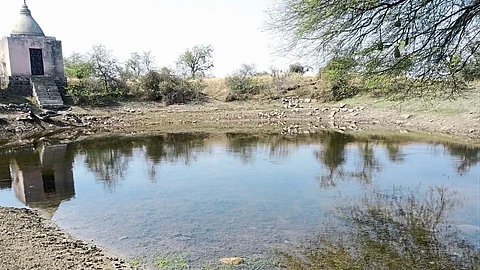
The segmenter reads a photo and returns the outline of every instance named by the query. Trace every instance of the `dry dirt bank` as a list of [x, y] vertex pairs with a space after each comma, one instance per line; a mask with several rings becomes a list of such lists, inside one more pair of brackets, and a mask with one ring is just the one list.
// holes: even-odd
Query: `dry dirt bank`
[[61, 231], [48, 220], [40, 216], [32, 210], [22, 209], [4, 208], [0, 207], [0, 270], [13, 270], [36, 269], [40, 270], [49, 269], [53, 270], [78, 269], [129, 269], [124, 261], [119, 259], [107, 256], [102, 250], [92, 244], [77, 240]]
[[88, 108], [74, 107], [67, 111], [57, 114], [32, 116], [22, 110], [14, 111], [0, 108], [0, 135], [4, 144], [25, 144], [36, 140], [50, 137], [68, 141], [95, 134], [106, 134], [113, 133], [136, 134], [154, 132], [254, 132], [269, 132], [293, 134], [314, 132], [323, 129], [330, 129], [342, 132], [359, 132], [369, 130], [388, 130], [401, 133], [420, 132], [452, 138], [459, 142], [480, 144], [480, 106], [475, 102], [480, 101], [480, 94], [474, 93], [472, 97], [455, 101], [440, 101], [435, 105], [425, 103], [421, 101], [411, 101], [399, 103], [358, 98], [335, 104], [323, 104], [310, 99], [289, 98], [277, 101], [255, 101], [229, 103], [214, 101], [198, 105], [176, 105], [166, 107], [160, 104], [151, 102], [131, 102], [103, 108]]

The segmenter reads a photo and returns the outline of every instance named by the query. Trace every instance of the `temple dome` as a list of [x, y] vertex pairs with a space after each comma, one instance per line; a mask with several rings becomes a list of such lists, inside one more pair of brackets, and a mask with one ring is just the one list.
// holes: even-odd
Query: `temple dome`
[[31, 17], [31, 12], [26, 4], [27, 3], [24, 3], [20, 12], [20, 17], [17, 22], [11, 34], [14, 35], [40, 36], [45, 36], [44, 33], [38, 24], [32, 16]]

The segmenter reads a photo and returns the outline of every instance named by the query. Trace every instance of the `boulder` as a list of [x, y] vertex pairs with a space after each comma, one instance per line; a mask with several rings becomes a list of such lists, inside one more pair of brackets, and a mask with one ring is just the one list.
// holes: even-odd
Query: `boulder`
[[229, 265], [239, 265], [243, 263], [245, 261], [242, 258], [238, 257], [232, 257], [230, 258], [224, 258], [220, 259], [220, 261], [222, 264]]

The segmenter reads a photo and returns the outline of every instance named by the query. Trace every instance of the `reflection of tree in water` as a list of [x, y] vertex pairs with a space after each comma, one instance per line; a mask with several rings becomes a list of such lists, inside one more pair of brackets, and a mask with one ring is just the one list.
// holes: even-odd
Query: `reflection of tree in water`
[[[338, 133], [326, 133], [322, 139], [323, 149], [314, 151], [314, 156], [320, 163], [324, 165], [327, 171], [325, 174], [319, 176], [318, 179], [322, 188], [327, 188], [336, 186], [339, 181], [343, 181], [347, 179], [355, 179], [365, 184], [369, 184], [373, 181], [374, 174], [381, 171], [382, 165], [375, 155], [377, 145], [383, 146], [386, 150], [389, 160], [394, 163], [400, 163], [404, 161], [404, 155], [402, 152], [400, 143], [390, 141], [382, 142], [370, 140], [357, 140], [354, 136]], [[354, 157], [346, 151], [348, 145], [356, 145], [359, 152], [359, 159], [356, 170], [347, 171], [345, 167], [348, 160]]]
[[174, 163], [182, 160], [187, 166], [195, 157], [195, 151], [205, 147], [204, 139], [209, 136], [205, 134], [168, 134], [159, 136], [133, 138], [121, 137], [95, 141], [91, 140], [76, 144], [75, 150], [85, 154], [85, 162], [88, 168], [96, 174], [98, 179], [104, 183], [106, 187], [110, 189], [114, 188], [117, 183], [124, 178], [125, 172], [133, 158], [134, 151], [144, 151], [145, 155], [151, 163], [149, 170], [150, 178], [154, 181], [156, 173], [155, 166], [162, 162], [170, 162]]
[[289, 157], [295, 149], [295, 147], [304, 143], [309, 138], [302, 136], [289, 137], [282, 135], [260, 135], [244, 133], [227, 133], [226, 136], [228, 140], [228, 147], [229, 151], [238, 155], [244, 164], [251, 163], [254, 159], [255, 150], [259, 147], [263, 146], [268, 148], [270, 157], [278, 159]]
[[398, 143], [393, 142], [389, 141], [390, 142], [386, 142], [385, 146], [389, 160], [394, 163], [400, 163], [404, 162], [405, 155], [402, 151], [401, 149], [401, 145]]
[[229, 151], [238, 155], [241, 161], [245, 164], [251, 163], [254, 159], [253, 155], [256, 149], [256, 147], [259, 142], [259, 137], [251, 134], [241, 133], [225, 133], [228, 140], [228, 151]]
[[358, 150], [359, 148], [361, 162], [359, 162], [359, 167], [358, 171], [349, 173], [348, 175], [362, 182], [362, 183], [371, 184], [373, 179], [373, 173], [381, 171], [381, 165], [379, 161], [375, 157], [375, 152], [374, 147], [371, 142], [358, 143]]
[[128, 167], [130, 160], [131, 162], [133, 150], [136, 143], [128, 139], [115, 138], [115, 139], [96, 141], [89, 141], [85, 143], [82, 143], [78, 150], [85, 154], [85, 162], [88, 168], [97, 175], [98, 179], [103, 182], [106, 187], [110, 189], [114, 188], [118, 182], [124, 178], [124, 173]]
[[272, 135], [266, 138], [265, 142], [269, 144], [270, 157], [278, 159], [287, 158], [291, 156], [294, 151], [298, 150], [299, 146], [306, 145], [310, 143], [315, 142], [315, 143], [323, 137], [323, 133], [320, 132], [316, 134], [300, 135], [294, 136], [276, 135]]
[[347, 144], [353, 141], [353, 137], [338, 133], [327, 133], [324, 139], [323, 144], [323, 150], [316, 150], [314, 154], [317, 160], [324, 164], [328, 171], [327, 175], [323, 175], [318, 178], [322, 187], [327, 187], [336, 186], [336, 178], [343, 179], [346, 173], [343, 170], [343, 166], [346, 160], [346, 149]]
[[477, 269], [480, 262], [480, 252], [458, 236], [457, 232], [448, 225], [448, 216], [459, 202], [456, 194], [443, 187], [435, 187], [426, 192], [423, 196], [417, 191], [404, 191], [400, 189], [385, 193], [376, 190], [356, 200], [345, 203], [345, 197], [338, 201], [337, 215], [339, 224], [334, 227], [327, 227], [300, 250], [281, 254], [284, 259], [287, 269]]
[[156, 165], [165, 162], [175, 163], [181, 160], [185, 165], [189, 165], [191, 161], [196, 159], [195, 152], [205, 148], [205, 139], [209, 136], [206, 134], [180, 133], [182, 134], [170, 134], [146, 138], [144, 142], [145, 146], [145, 155], [151, 163], [149, 167], [149, 174], [151, 181], [155, 181], [157, 173], [156, 170]]
[[456, 169], [459, 174], [466, 173], [470, 168], [479, 164], [480, 160], [480, 148], [476, 147], [470, 147], [465, 145], [461, 145], [447, 144], [445, 147], [451, 156], [455, 157], [456, 165]]
[[206, 134], [202, 134], [182, 133], [180, 134], [169, 134], [161, 136], [150, 137], [145, 142], [146, 156], [156, 164], [160, 163], [163, 161], [174, 163], [182, 160], [187, 165], [196, 159], [195, 152], [205, 147], [205, 139], [209, 136]]

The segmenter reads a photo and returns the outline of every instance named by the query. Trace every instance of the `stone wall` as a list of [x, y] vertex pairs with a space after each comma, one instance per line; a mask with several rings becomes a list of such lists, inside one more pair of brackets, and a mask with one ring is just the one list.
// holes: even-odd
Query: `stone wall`
[[[2, 99], [8, 96], [16, 96], [29, 97], [33, 95], [31, 81], [31, 76], [11, 76], [9, 77], [3, 78], [5, 84], [4, 88], [0, 89], [0, 104], [2, 101]], [[61, 78], [55, 77], [53, 78], [63, 99], [66, 94], [66, 78]]]
[[32, 88], [30, 82], [30, 78], [26, 76], [11, 76], [9, 77], [8, 78], [8, 87], [6, 91], [9, 91], [6, 93], [10, 94], [22, 96], [32, 96]]

